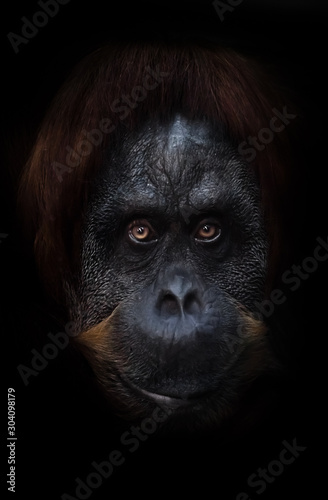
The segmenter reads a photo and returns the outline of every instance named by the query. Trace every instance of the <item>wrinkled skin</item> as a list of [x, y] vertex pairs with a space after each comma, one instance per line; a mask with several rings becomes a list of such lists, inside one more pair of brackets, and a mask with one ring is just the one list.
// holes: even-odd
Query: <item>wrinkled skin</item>
[[188, 120], [177, 114], [172, 121], [147, 123], [137, 131], [126, 135], [120, 146], [111, 150], [94, 183], [84, 226], [81, 281], [72, 315], [82, 333], [77, 337], [101, 385], [118, 413], [129, 419], [147, 417], [156, 405], [175, 411], [172, 419], [190, 415], [194, 422], [219, 421], [229, 412], [243, 386], [248, 384], [265, 361], [265, 328], [255, 316], [255, 301], [262, 300], [267, 268], [267, 244], [260, 204], [258, 186], [252, 172], [223, 134], [205, 122]]

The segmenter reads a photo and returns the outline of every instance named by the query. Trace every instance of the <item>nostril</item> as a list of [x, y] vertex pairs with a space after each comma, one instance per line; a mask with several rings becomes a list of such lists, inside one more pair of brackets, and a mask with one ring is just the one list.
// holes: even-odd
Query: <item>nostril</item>
[[200, 312], [201, 306], [200, 302], [195, 292], [189, 292], [186, 296], [183, 303], [183, 310], [188, 314], [195, 314]]
[[200, 313], [201, 309], [201, 304], [198, 295], [195, 291], [189, 291], [185, 296], [179, 297], [171, 291], [166, 291], [160, 298], [158, 304], [158, 309], [161, 315], [170, 316], [174, 316], [186, 314], [193, 315]]
[[170, 316], [179, 314], [181, 312], [181, 308], [180, 303], [178, 299], [173, 293], [167, 292], [162, 298], [160, 305], [160, 308], [161, 312]]

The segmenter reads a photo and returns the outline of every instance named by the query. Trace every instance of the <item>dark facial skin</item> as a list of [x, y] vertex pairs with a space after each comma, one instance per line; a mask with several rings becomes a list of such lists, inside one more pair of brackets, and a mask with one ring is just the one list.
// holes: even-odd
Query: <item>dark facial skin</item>
[[189, 121], [177, 114], [170, 123], [149, 123], [136, 133], [128, 135], [118, 148], [112, 152], [96, 179], [85, 222], [82, 255], [82, 275], [76, 314], [82, 331], [90, 329], [113, 314], [110, 331], [104, 333], [98, 347], [92, 347], [99, 359], [95, 371], [106, 391], [111, 392], [110, 386], [119, 386], [127, 401], [133, 396], [141, 407], [143, 401], [159, 403], [176, 408], [188, 406], [195, 409], [200, 401], [215, 401], [217, 408], [235, 395], [235, 387], [242, 376], [241, 359], [245, 360], [251, 341], [249, 332], [243, 329], [244, 315], [256, 311], [254, 301], [262, 299], [266, 270], [267, 246], [260, 207], [258, 186], [249, 168], [221, 132], [200, 121]]

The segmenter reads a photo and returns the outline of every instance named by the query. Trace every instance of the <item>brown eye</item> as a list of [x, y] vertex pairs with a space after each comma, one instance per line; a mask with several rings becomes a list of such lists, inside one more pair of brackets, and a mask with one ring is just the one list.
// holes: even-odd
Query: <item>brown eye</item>
[[205, 242], [211, 242], [215, 241], [220, 237], [221, 233], [221, 228], [218, 222], [214, 221], [203, 220], [198, 226], [194, 234], [194, 238], [198, 241]]
[[157, 238], [155, 233], [148, 221], [144, 220], [134, 221], [128, 226], [128, 236], [132, 242], [137, 243], [148, 243], [156, 240]]

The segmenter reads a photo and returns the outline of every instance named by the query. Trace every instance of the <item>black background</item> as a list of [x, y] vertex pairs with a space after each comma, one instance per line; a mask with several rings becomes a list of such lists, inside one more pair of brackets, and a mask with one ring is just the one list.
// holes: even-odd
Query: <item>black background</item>
[[[109, 39], [126, 38], [167, 39], [198, 36], [213, 40], [231, 40], [232, 44], [278, 66], [302, 110], [307, 132], [298, 144], [307, 166], [307, 186], [304, 202], [308, 215], [304, 223], [304, 235], [298, 259], [312, 254], [318, 235], [327, 241], [327, 111], [326, 106], [327, 10], [326, 1], [265, 1], [245, 0], [221, 21], [212, 4], [206, 1], [110, 2], [70, 0], [26, 45], [21, 44], [16, 55], [7, 38], [8, 32], [21, 33], [22, 15], [30, 19], [40, 8], [35, 0], [2, 5], [1, 49], [1, 114], [0, 233], [9, 236], [0, 240], [0, 286], [3, 295], [0, 326], [3, 345], [1, 352], [4, 386], [1, 397], [5, 403], [7, 386], [16, 388], [17, 465], [15, 498], [60, 498], [65, 491], [75, 497], [75, 477], [83, 479], [93, 470], [91, 462], [107, 460], [110, 451], [123, 448], [118, 439], [130, 426], [122, 427], [108, 416], [96, 394], [84, 378], [76, 375], [76, 366], [83, 362], [65, 350], [25, 387], [16, 370], [18, 363], [29, 364], [32, 347], [41, 350], [46, 341], [34, 334], [33, 321], [42, 335], [59, 330], [40, 314], [36, 319], [24, 321], [34, 303], [34, 293], [19, 259], [11, 250], [11, 241], [14, 236], [14, 207], [16, 180], [47, 106], [74, 63], [92, 48]], [[290, 401], [254, 431], [228, 446], [213, 436], [194, 440], [178, 438], [166, 441], [152, 435], [135, 453], [125, 452], [126, 462], [89, 497], [107, 499], [129, 494], [145, 498], [186, 497], [192, 494], [227, 500], [234, 500], [241, 491], [247, 492], [252, 500], [259, 498], [318, 498], [326, 494], [326, 427], [324, 411], [326, 373], [327, 299], [327, 262], [322, 264], [290, 299], [304, 313], [301, 382]], [[264, 467], [279, 456], [284, 440], [294, 441], [307, 448], [260, 496], [247, 485], [247, 478], [260, 467]], [[1, 430], [2, 450], [6, 449], [7, 426], [5, 419]], [[1, 489], [7, 493], [5, 476], [1, 480]], [[4, 472], [8, 469], [4, 450]]]

